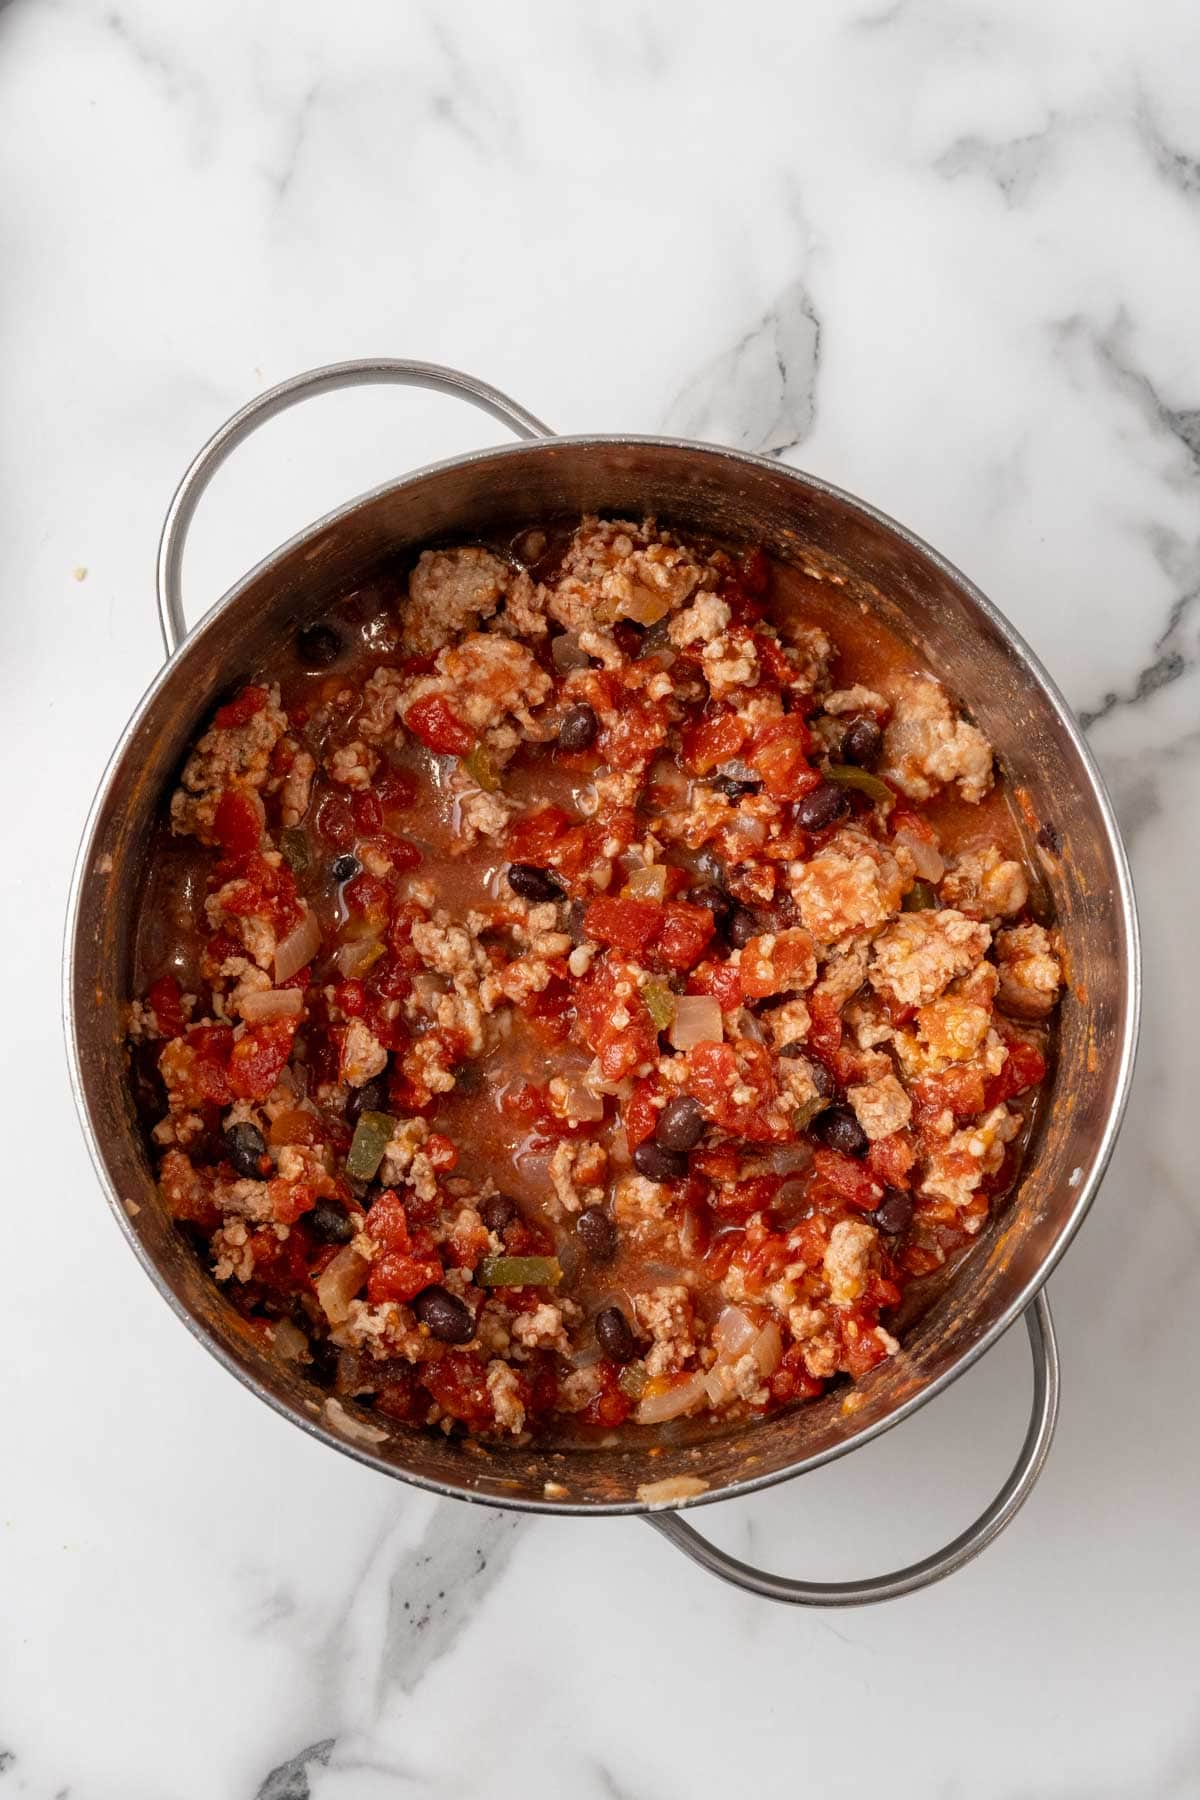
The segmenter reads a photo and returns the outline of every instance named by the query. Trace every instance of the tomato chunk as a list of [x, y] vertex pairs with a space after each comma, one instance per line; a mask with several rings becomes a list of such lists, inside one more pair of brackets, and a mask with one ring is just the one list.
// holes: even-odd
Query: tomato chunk
[[691, 969], [701, 958], [713, 935], [714, 923], [712, 914], [708, 909], [683, 902], [668, 902], [663, 910], [664, 917], [655, 947], [658, 958], [670, 968], [681, 971]]
[[585, 928], [589, 937], [633, 955], [643, 953], [658, 934], [664, 923], [665, 909], [657, 902], [632, 899], [600, 897], [590, 902], [585, 915]]
[[229, 1058], [228, 1073], [229, 1086], [236, 1099], [263, 1100], [270, 1094], [290, 1056], [297, 1025], [295, 1018], [282, 1018], [268, 1021], [250, 1028], [234, 1044]]
[[405, 725], [427, 747], [437, 753], [464, 756], [469, 754], [474, 745], [475, 738], [442, 695], [428, 695], [414, 703], [403, 717]]

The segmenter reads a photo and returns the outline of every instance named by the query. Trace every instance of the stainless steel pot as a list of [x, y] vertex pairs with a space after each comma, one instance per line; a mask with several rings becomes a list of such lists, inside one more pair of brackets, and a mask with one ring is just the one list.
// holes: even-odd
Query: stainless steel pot
[[[1134, 1059], [1139, 997], [1137, 926], [1130, 876], [1112, 810], [1086, 744], [1058, 691], [1020, 636], [967, 579], [901, 525], [829, 484], [765, 458], [671, 438], [560, 437], [499, 392], [452, 370], [384, 359], [335, 365], [296, 377], [254, 400], [217, 432], [188, 469], [168, 511], [158, 559], [158, 602], [169, 660], [127, 725], [101, 783], [80, 851], [68, 916], [64, 1011], [73, 1083], [85, 1134], [119, 1222], [152, 1281], [200, 1342], [259, 1396], [314, 1436], [376, 1469], [448, 1496], [539, 1513], [638, 1513], [708, 1570], [769, 1598], [834, 1606], [894, 1597], [950, 1574], [997, 1537], [1031, 1490], [1049, 1449], [1057, 1411], [1058, 1365], [1044, 1283], [1083, 1220], [1109, 1159], [1126, 1099]], [[867, 597], [969, 705], [1038, 818], [1055, 821], [1064, 843], [1048, 879], [1070, 950], [1071, 990], [1063, 1005], [1055, 1098], [1032, 1145], [1017, 1198], [988, 1228], [944, 1290], [908, 1333], [904, 1348], [855, 1389], [749, 1425], [678, 1424], [614, 1447], [555, 1453], [421, 1436], [329, 1399], [269, 1353], [204, 1274], [161, 1210], [124, 1076], [122, 1008], [128, 997], [131, 932], [151, 824], [188, 745], [221, 691], [262, 664], [276, 643], [407, 546], [586, 511], [656, 516], [678, 527], [759, 544], [786, 562], [802, 551]], [[888, 1576], [840, 1583], [803, 1582], [758, 1571], [719, 1551], [678, 1515], [678, 1509], [742, 1495], [811, 1470], [881, 1435], [946, 1388], [1023, 1314], [1034, 1359], [1031, 1424], [1010, 1478], [982, 1516], [940, 1552]], [[425, 467], [343, 506], [283, 545], [235, 585], [187, 635], [180, 596], [181, 554], [203, 487], [234, 446], [266, 419], [321, 391], [373, 382], [420, 386], [466, 397], [529, 441]], [[675, 1483], [676, 1498], [663, 1505], [661, 1483]]]

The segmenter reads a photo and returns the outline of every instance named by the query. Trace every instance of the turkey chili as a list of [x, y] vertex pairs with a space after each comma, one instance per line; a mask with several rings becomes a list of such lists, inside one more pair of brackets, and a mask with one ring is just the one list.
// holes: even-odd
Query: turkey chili
[[742, 1416], [817, 1395], [895, 1354], [903, 1291], [960, 1253], [1012, 1183], [1038, 1091], [1063, 973], [987, 741], [880, 621], [828, 581], [635, 524], [586, 519], [573, 530], [525, 532], [510, 545], [425, 551], [407, 577], [352, 596], [218, 709], [188, 758], [153, 860], [136, 933], [139, 997], [130, 1008], [131, 1080], [150, 1134], [163, 1202], [240, 1312], [314, 1380], [404, 1423], [480, 1435], [559, 1436], [694, 1415]]

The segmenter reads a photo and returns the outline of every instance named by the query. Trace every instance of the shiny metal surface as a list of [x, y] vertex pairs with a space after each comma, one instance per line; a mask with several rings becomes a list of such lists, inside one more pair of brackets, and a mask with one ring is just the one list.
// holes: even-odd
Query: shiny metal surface
[[[820, 1466], [889, 1429], [950, 1384], [1030, 1305], [1085, 1216], [1110, 1155], [1127, 1096], [1136, 1040], [1139, 982], [1136, 915], [1129, 873], [1111, 809], [1087, 747], [1061, 696], [1017, 633], [970, 582], [929, 547], [879, 512], [824, 482], [764, 458], [666, 438], [554, 438], [474, 453], [406, 475], [340, 508], [268, 556], [209, 611], [149, 689], [121, 738], [101, 784], [80, 851], [68, 920], [65, 1007], [72, 1080], [92, 1155], [126, 1235], [160, 1291], [204, 1345], [267, 1402], [318, 1437], [378, 1469], [452, 1497], [537, 1511], [589, 1513], [646, 1512], [639, 1488], [676, 1477], [690, 1486], [689, 1506], [745, 1493]], [[208, 1279], [161, 1212], [124, 1079], [122, 1008], [127, 999], [130, 934], [149, 828], [191, 739], [221, 690], [255, 670], [279, 640], [406, 549], [584, 511], [654, 513], [665, 522], [737, 542], [759, 542], [776, 558], [811, 563], [875, 606], [969, 705], [1037, 819], [1054, 821], [1064, 843], [1046, 878], [1071, 950], [1072, 991], [1064, 1001], [1055, 1097], [1032, 1144], [1019, 1192], [907, 1335], [903, 1349], [853, 1391], [853, 1411], [840, 1391], [793, 1412], [732, 1428], [680, 1422], [629, 1446], [546, 1452], [449, 1442], [389, 1429], [351, 1406], [335, 1410], [290, 1367], [273, 1360]], [[175, 497], [160, 551], [160, 600], [166, 637], [183, 629], [178, 580], [183, 537], [202, 484], [245, 431], [304, 396], [349, 380], [424, 380], [474, 399], [531, 436], [545, 428], [501, 395], [452, 372], [379, 362], [315, 371], [260, 397], [210, 440]], [[1025, 1465], [969, 1536], [977, 1549], [1009, 1518], [1041, 1466], [1027, 1439]], [[781, 1599], [805, 1596], [705, 1549], [705, 1565]], [[1047, 1350], [1040, 1414], [1048, 1442], [1056, 1384]], [[966, 1559], [953, 1544], [921, 1578], [930, 1581]]]
[[1024, 1314], [1033, 1361], [1034, 1385], [1030, 1422], [1014, 1467], [997, 1495], [971, 1525], [941, 1549], [899, 1570], [883, 1576], [835, 1582], [815, 1582], [767, 1573], [719, 1549], [675, 1512], [652, 1514], [648, 1522], [688, 1557], [710, 1573], [760, 1597], [789, 1604], [835, 1607], [869, 1604], [896, 1599], [950, 1576], [981, 1553], [1010, 1523], [1032, 1491], [1049, 1454], [1058, 1413], [1060, 1372], [1056, 1340], [1045, 1291], [1037, 1295]]

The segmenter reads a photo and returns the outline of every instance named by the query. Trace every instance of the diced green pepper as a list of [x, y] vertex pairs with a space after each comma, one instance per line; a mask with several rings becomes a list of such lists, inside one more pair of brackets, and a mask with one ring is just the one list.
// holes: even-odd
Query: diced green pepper
[[895, 794], [882, 779], [866, 770], [851, 765], [829, 764], [826, 771], [828, 778], [844, 786], [855, 788], [877, 803], [890, 806], [895, 802]]
[[798, 1133], [803, 1132], [817, 1115], [831, 1104], [828, 1098], [819, 1094], [814, 1096], [793, 1112], [792, 1119], [793, 1129]]
[[497, 791], [500, 786], [500, 781], [487, 748], [481, 743], [476, 745], [463, 760], [463, 768], [480, 789], [489, 792]]
[[903, 896], [902, 907], [903, 912], [915, 912], [937, 908], [937, 897], [935, 889], [928, 881], [916, 880], [911, 889]]
[[311, 864], [311, 855], [307, 834], [303, 828], [284, 828], [280, 834], [279, 841], [282, 855], [294, 874], [301, 876], [306, 874]]
[[657, 981], [649, 981], [641, 990], [643, 1000], [657, 1030], [664, 1030], [670, 1025], [675, 1015], [676, 1007], [676, 997], [669, 988]]
[[359, 1117], [346, 1161], [346, 1173], [353, 1178], [366, 1181], [374, 1180], [385, 1150], [395, 1128], [395, 1121], [392, 1116], [381, 1112], [365, 1111]]
[[646, 1387], [648, 1379], [647, 1371], [644, 1362], [635, 1361], [622, 1368], [621, 1372], [617, 1379], [617, 1385], [621, 1392], [631, 1399], [636, 1400], [640, 1399]]
[[492, 1287], [555, 1286], [561, 1280], [562, 1270], [557, 1258], [550, 1256], [501, 1256], [487, 1257], [480, 1263], [476, 1272], [476, 1280], [480, 1285]]

